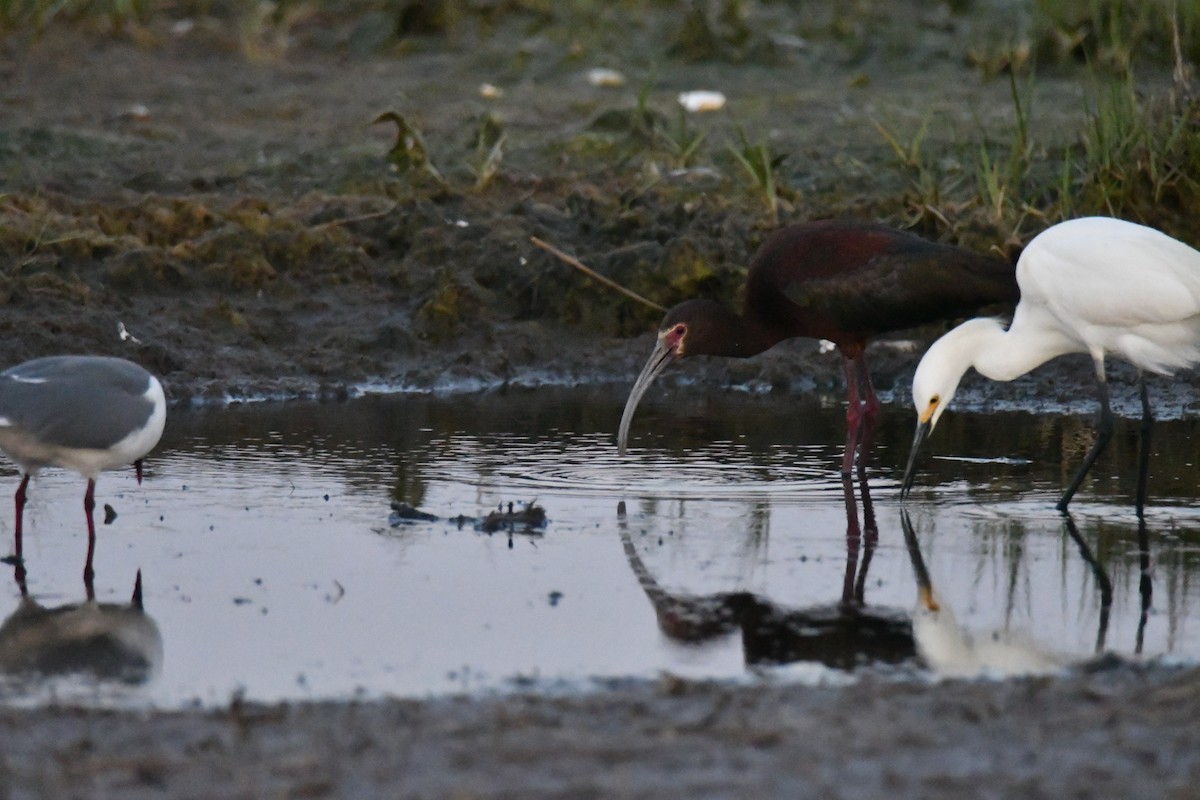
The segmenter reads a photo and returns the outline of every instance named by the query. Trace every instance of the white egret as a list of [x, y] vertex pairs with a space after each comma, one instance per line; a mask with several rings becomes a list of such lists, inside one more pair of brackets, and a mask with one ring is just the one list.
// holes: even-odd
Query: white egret
[[1098, 384], [1100, 405], [1096, 440], [1056, 506], [1063, 512], [1112, 435], [1114, 425], [1105, 373], [1105, 353], [1118, 355], [1140, 369], [1143, 420], [1136, 507], [1140, 516], [1144, 508], [1152, 416], [1144, 379], [1144, 371], [1165, 375], [1200, 362], [1200, 252], [1153, 228], [1113, 218], [1091, 217], [1062, 222], [1038, 234], [1021, 253], [1016, 272], [1021, 298], [1007, 331], [1000, 320], [979, 318], [967, 321], [934, 342], [919, 364], [913, 380], [913, 400], [919, 419], [902, 485], [902, 498], [911, 488], [918, 449], [952, 400], [963, 374], [971, 367], [992, 380], [1010, 381], [1063, 354], [1082, 352], [1092, 355]]

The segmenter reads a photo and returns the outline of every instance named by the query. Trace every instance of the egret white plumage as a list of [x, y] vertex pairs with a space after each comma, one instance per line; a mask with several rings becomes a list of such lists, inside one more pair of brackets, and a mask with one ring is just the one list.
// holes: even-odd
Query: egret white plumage
[[1096, 439], [1056, 506], [1063, 512], [1112, 435], [1114, 425], [1105, 373], [1105, 355], [1111, 352], [1139, 368], [1143, 427], [1136, 505], [1139, 516], [1144, 508], [1152, 416], [1144, 378], [1145, 371], [1166, 375], [1200, 362], [1200, 252], [1153, 228], [1109, 217], [1089, 217], [1058, 223], [1035, 237], [1021, 254], [1016, 272], [1021, 298], [1008, 329], [997, 319], [972, 318], [933, 343], [919, 364], [913, 379], [913, 400], [919, 419], [902, 485], [902, 497], [911, 489], [919, 447], [952, 401], [962, 376], [972, 367], [991, 380], [1011, 381], [1061, 354], [1088, 352], [1094, 360], [1100, 405]]

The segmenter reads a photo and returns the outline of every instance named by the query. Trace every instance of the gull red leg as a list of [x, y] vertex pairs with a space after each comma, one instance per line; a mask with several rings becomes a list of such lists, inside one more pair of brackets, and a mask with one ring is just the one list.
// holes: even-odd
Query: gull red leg
[[23, 511], [26, 503], [27, 491], [27, 487], [30, 480], [30, 476], [27, 472], [23, 477], [14, 497], [15, 509], [14, 540], [17, 558], [21, 558], [22, 551]]
[[27, 596], [26, 572], [23, 557], [23, 512], [26, 502], [27, 487], [31, 476], [27, 473], [23, 475], [22, 480], [14, 497], [15, 513], [14, 538], [14, 557], [15, 561], [14, 574], [19, 589], [22, 596]]
[[88, 546], [83, 577], [89, 600], [94, 599], [93, 582], [94, 575], [93, 564], [95, 545], [95, 531], [93, 513], [95, 505], [94, 497], [95, 479], [89, 479], [83, 502], [88, 528]]

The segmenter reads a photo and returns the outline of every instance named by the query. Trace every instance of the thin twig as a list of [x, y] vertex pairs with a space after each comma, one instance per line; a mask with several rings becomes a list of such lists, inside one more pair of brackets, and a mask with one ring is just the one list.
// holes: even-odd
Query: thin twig
[[578, 260], [537, 237], [530, 237], [530, 241], [537, 246], [549, 252], [594, 280], [637, 301], [661, 312], [665, 312], [666, 308], [624, 287], [612, 280], [596, 272]]
[[383, 217], [395, 210], [394, 205], [393, 207], [382, 211], [369, 213], [361, 215], [336, 219], [313, 226], [312, 230], [316, 231], [355, 223]]

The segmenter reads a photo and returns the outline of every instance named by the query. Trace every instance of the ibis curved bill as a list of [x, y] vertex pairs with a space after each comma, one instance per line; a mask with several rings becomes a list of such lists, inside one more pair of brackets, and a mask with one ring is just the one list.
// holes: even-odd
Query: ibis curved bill
[[661, 336], [651, 355], [637, 378], [626, 402], [618, 431], [618, 452], [620, 456], [626, 453], [629, 431], [635, 410], [642, 397], [656, 378], [677, 355]]
[[1105, 355], [1112, 352], [1141, 370], [1143, 432], [1136, 501], [1138, 515], [1143, 513], [1148, 470], [1149, 436], [1153, 418], [1143, 375], [1146, 371], [1165, 375], [1200, 362], [1200, 252], [1154, 228], [1110, 217], [1089, 217], [1062, 222], [1043, 231], [1030, 242], [1018, 261], [1016, 276], [1022, 295], [1008, 328], [998, 319], [980, 318], [967, 321], [934, 342], [919, 363], [913, 378], [913, 403], [919, 419], [900, 494], [905, 497], [913, 485], [919, 447], [953, 399], [963, 374], [972, 367], [991, 380], [1010, 381], [1061, 355], [1080, 352], [1092, 355], [1100, 400], [1096, 439], [1056, 506], [1063, 512], [1111, 437], [1114, 425], [1105, 370]]

